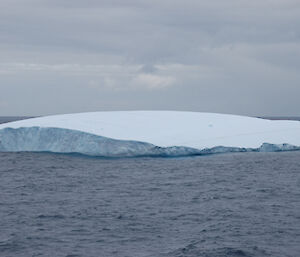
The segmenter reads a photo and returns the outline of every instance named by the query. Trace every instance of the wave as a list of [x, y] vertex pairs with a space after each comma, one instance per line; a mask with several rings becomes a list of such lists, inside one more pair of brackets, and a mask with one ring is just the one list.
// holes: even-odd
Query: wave
[[68, 129], [45, 127], [23, 127], [19, 128], [8, 128], [0, 129], [0, 152], [42, 152], [65, 153], [77, 153], [91, 156], [108, 157], [139, 157], [143, 156], [162, 157], [173, 157], [199, 155], [204, 155], [234, 152], [267, 152], [290, 151], [300, 150], [300, 147], [288, 144], [276, 144], [264, 143], [258, 148], [227, 147], [221, 146], [216, 146], [211, 148], [197, 149], [183, 146], [161, 147], [145, 142], [129, 140], [121, 140], [104, 137], [80, 131]]

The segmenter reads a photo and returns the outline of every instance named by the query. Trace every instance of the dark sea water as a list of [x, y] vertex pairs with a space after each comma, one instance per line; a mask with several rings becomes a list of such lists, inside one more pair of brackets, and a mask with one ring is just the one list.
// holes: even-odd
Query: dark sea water
[[295, 257], [300, 256], [300, 152], [226, 154], [185, 158], [143, 158], [111, 159], [91, 158], [82, 156], [39, 153], [0, 153], [0, 256], [165, 256], [203, 256], [208, 257], [235, 256], [290, 256]]

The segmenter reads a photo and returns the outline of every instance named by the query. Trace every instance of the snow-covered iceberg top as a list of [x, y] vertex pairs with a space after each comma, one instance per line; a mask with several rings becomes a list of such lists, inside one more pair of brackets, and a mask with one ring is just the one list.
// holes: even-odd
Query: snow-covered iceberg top
[[[42, 117], [0, 124], [0, 151], [41, 151], [64, 152], [77, 152], [95, 155], [114, 156], [122, 156], [139, 155], [137, 151], [141, 151], [142, 155], [151, 155], [151, 151], [170, 151], [179, 155], [182, 150], [195, 153], [203, 153], [209, 149], [230, 149], [236, 151], [240, 149], [244, 150], [267, 149], [271, 150], [270, 145], [276, 145], [275, 149], [294, 150], [300, 148], [300, 121], [274, 121], [242, 116], [210, 113], [167, 111], [117, 111], [115, 112], [94, 112], [58, 115]], [[141, 145], [146, 148], [141, 149]]]

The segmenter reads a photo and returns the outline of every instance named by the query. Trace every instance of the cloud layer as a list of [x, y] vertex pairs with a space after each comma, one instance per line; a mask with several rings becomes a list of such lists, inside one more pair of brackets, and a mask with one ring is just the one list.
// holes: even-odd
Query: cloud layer
[[300, 102], [297, 98], [300, 94], [300, 29], [300, 2], [296, 0], [280, 0], [258, 1], [230, 0], [226, 1], [170, 0], [153, 1], [133, 0], [89, 0], [83, 1], [51, 0], [1, 0], [0, 5], [0, 115], [39, 115], [85, 111], [131, 109], [164, 109], [201, 111], [255, 115], [300, 115]]

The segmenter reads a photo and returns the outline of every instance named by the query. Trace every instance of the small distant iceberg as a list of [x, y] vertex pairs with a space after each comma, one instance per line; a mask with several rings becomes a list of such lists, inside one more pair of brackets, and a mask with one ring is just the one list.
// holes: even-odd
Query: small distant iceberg
[[274, 121], [242, 116], [210, 113], [166, 111], [126, 111], [122, 112], [96, 112], [58, 115], [35, 118], [2, 124], [0, 124], [0, 152], [21, 152], [26, 151], [35, 152], [78, 153], [92, 156], [115, 157], [160, 156], [168, 157], [213, 154], [231, 152], [268, 152], [300, 150], [300, 121]]

